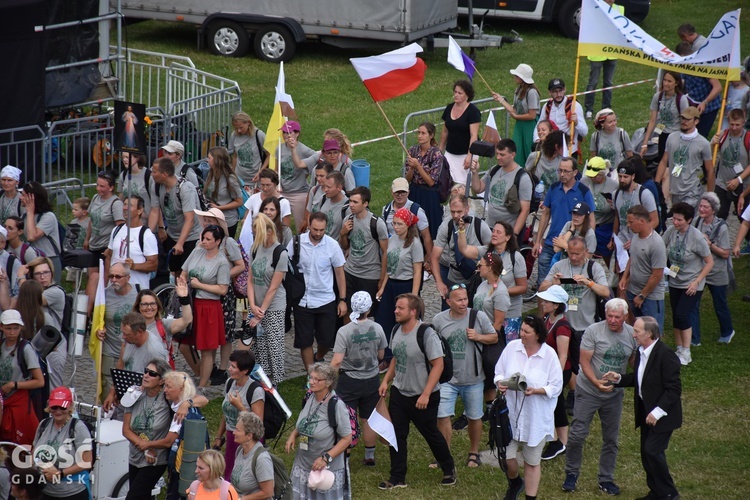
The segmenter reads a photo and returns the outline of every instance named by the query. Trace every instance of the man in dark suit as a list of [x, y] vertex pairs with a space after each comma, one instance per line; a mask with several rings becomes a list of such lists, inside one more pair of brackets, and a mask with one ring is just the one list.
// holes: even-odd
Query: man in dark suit
[[680, 367], [679, 359], [672, 349], [659, 340], [661, 334], [656, 320], [652, 317], [646, 316], [637, 319], [634, 325], [634, 337], [639, 345], [636, 355], [633, 373], [621, 375], [615, 372], [608, 372], [603, 377], [604, 383], [612, 383], [618, 387], [634, 387], [635, 426], [641, 428], [641, 457], [643, 466], [646, 473], [649, 492], [642, 500], [659, 499], [678, 499], [679, 495], [669, 471], [665, 454], [672, 432], [681, 426], [682, 420]]

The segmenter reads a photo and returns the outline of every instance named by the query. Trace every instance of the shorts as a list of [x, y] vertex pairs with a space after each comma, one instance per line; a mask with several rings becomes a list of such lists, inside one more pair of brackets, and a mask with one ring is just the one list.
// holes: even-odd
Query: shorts
[[[104, 253], [107, 249], [105, 248], [100, 250], [92, 250], [94, 249], [89, 250], [91, 255], [90, 259], [89, 267], [95, 268], [99, 269], [99, 263], [105, 261]], [[105, 283], [107, 280], [105, 277]]]
[[[170, 272], [178, 274], [182, 272], [182, 266], [194, 249], [197, 243], [196, 239], [191, 241], [186, 241], [183, 246], [183, 253], [178, 255], [171, 253], [168, 257], [168, 266]], [[169, 237], [167, 237], [163, 244], [165, 252], [169, 252], [177, 243]]]
[[485, 408], [484, 399], [484, 381], [471, 385], [467, 385], [459, 386], [448, 383], [440, 385], [440, 402], [438, 410], [438, 418], [445, 418], [454, 416], [456, 403], [459, 394], [464, 406], [464, 413], [469, 420], [478, 420], [483, 417]]
[[359, 418], [365, 419], [369, 418], [376, 406], [380, 398], [379, 393], [380, 378], [378, 374], [369, 379], [357, 379], [349, 377], [346, 373], [342, 373], [339, 377], [336, 387], [336, 393], [340, 399], [353, 409], [357, 410]]
[[311, 347], [315, 339], [319, 346], [334, 348], [336, 334], [337, 306], [337, 299], [331, 302], [316, 308], [307, 308], [298, 305], [294, 307], [294, 318], [295, 332], [294, 347], [300, 349]]
[[[521, 459], [527, 464], [531, 466], [538, 466], [541, 461], [541, 456], [547, 441], [542, 441], [536, 446], [532, 447], [525, 443], [513, 439], [506, 449], [506, 457], [510, 459], [514, 458]], [[519, 447], [521, 448], [520, 453], [519, 452]]]
[[377, 307], [379, 303], [376, 299], [376, 295], [378, 290], [378, 279], [367, 279], [357, 277], [345, 271], [346, 289], [346, 301], [349, 312], [351, 309], [351, 298], [353, 294], [359, 291], [365, 291], [369, 293], [373, 304], [370, 311], [369, 316], [374, 318], [377, 311]]

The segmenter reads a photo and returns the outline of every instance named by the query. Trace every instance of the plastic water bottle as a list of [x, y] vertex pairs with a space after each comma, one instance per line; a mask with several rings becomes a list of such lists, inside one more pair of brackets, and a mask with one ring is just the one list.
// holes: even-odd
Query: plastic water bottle
[[543, 198], [545, 190], [545, 185], [544, 183], [541, 179], [535, 187], [534, 192], [534, 200], [539, 201]]

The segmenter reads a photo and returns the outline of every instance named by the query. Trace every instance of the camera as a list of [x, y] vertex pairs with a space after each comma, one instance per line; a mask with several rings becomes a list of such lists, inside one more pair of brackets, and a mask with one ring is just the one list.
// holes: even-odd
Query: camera
[[466, 224], [470, 224], [472, 220], [472, 216], [468, 215], [464, 215], [462, 218], [462, 221]]

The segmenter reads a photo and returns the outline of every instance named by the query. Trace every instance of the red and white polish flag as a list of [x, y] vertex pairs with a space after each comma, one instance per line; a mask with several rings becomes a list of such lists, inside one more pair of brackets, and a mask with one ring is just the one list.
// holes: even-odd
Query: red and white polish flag
[[414, 91], [423, 82], [426, 68], [426, 63], [416, 55], [424, 50], [416, 43], [376, 56], [349, 59], [375, 102], [387, 100]]

